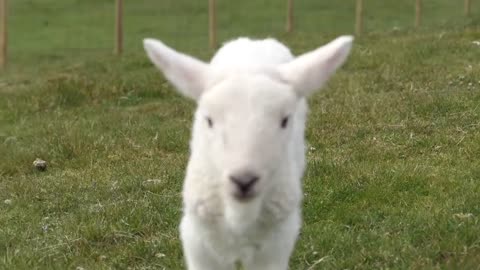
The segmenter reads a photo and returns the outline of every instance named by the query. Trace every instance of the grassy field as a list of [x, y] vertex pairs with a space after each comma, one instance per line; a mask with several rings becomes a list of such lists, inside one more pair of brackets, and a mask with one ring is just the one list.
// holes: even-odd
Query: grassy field
[[[188, 155], [188, 141], [194, 104], [177, 95], [147, 60], [141, 48], [141, 38], [149, 36], [157, 37], [176, 47], [206, 59], [212, 55], [207, 49], [205, 1], [126, 1], [126, 55], [120, 59], [112, 56], [112, 1], [101, 0], [12, 0], [10, 69], [0, 74], [0, 269], [180, 269], [184, 267], [177, 229], [181, 212], [181, 186]], [[307, 132], [309, 144], [308, 167], [304, 181], [304, 225], [291, 262], [291, 269], [480, 269], [480, 47], [471, 42], [480, 40], [480, 13], [476, 5], [471, 19], [462, 17], [462, 1], [425, 0], [424, 27], [413, 31], [413, 1], [370, 0], [366, 20], [369, 34], [357, 38], [351, 59], [325, 89], [310, 99], [311, 110]], [[352, 32], [354, 1], [298, 1], [298, 31], [290, 36], [283, 33], [283, 19], [284, 7], [273, 0], [220, 2], [220, 36], [222, 40], [239, 35], [276, 36], [298, 53], [317, 47], [337, 35]], [[31, 164], [38, 156], [50, 164], [46, 172], [35, 171]]]

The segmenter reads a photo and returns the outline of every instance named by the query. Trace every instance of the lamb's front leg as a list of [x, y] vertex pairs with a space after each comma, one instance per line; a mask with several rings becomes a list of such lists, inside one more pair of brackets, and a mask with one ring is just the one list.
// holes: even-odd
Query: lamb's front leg
[[271, 260], [267, 261], [265, 260], [255, 261], [257, 262], [251, 264], [247, 264], [245, 267], [246, 270], [287, 270], [288, 268], [288, 257], [287, 259], [283, 258], [277, 258], [276, 262]]
[[299, 233], [300, 228], [301, 218], [299, 213], [294, 213], [283, 223], [278, 225], [264, 244], [260, 250], [256, 252], [252, 261], [248, 262], [244, 265], [246, 270], [287, 270], [289, 267], [289, 260]]
[[183, 217], [180, 227], [180, 232], [183, 248], [186, 265], [188, 270], [234, 270], [234, 264], [227, 264], [224, 262], [217, 259], [205, 245], [205, 241], [200, 237], [201, 235], [195, 227], [191, 220], [187, 217]]
[[244, 264], [245, 270], [287, 270], [289, 267], [289, 259], [295, 242], [294, 240], [286, 243], [282, 246], [282, 244], [269, 246], [269, 248], [256, 253], [255, 258], [251, 261]]

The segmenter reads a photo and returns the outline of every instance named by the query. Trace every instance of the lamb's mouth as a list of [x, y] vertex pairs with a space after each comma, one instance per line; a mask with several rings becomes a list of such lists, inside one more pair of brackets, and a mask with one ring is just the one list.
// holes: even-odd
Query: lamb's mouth
[[249, 190], [245, 192], [240, 190], [235, 190], [232, 195], [235, 199], [240, 202], [248, 202], [255, 198], [257, 194], [254, 190]]

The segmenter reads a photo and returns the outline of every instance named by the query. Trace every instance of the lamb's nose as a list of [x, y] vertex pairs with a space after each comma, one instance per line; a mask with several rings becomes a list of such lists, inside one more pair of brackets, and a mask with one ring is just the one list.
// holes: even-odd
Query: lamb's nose
[[251, 191], [256, 182], [260, 179], [258, 175], [254, 173], [249, 171], [239, 173], [233, 174], [229, 176], [230, 180], [235, 184], [239, 192], [238, 195], [242, 197], [248, 197], [251, 195], [253, 195]]

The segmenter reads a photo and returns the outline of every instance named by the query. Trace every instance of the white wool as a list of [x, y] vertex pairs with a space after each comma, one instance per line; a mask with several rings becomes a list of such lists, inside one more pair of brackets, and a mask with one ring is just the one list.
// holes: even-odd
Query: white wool
[[[184, 210], [180, 230], [187, 267], [191, 270], [234, 269], [235, 262], [241, 262], [246, 270], [286, 270], [301, 224], [301, 203], [302, 199], [301, 180], [305, 166], [305, 153], [304, 132], [307, 109], [305, 98], [313, 91], [321, 87], [330, 76], [345, 60], [349, 52], [352, 41], [352, 37], [341, 37], [318, 49], [295, 58], [287, 47], [274, 39], [254, 40], [242, 38], [227, 43], [218, 51], [209, 64], [175, 51], [157, 40], [145, 39], [145, 48], [151, 60], [183, 94], [196, 100], [198, 105], [195, 117], [190, 145], [191, 151], [183, 189]], [[244, 183], [252, 183], [245, 191], [241, 188]]]

